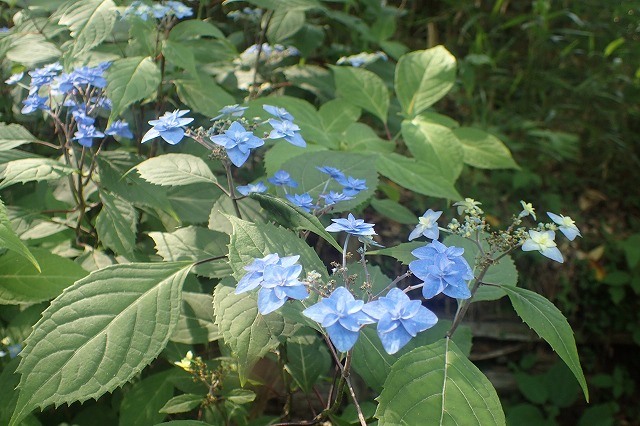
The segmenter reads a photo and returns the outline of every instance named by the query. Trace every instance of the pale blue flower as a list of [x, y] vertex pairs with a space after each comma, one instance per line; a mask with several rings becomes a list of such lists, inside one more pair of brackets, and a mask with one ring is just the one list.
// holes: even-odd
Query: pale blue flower
[[267, 181], [277, 186], [288, 186], [292, 188], [298, 188], [298, 183], [293, 180], [287, 172], [283, 170], [279, 170], [279, 171], [275, 173], [273, 177], [267, 179]]
[[171, 0], [164, 3], [170, 8], [177, 19], [181, 19], [187, 17], [193, 16], [193, 10], [189, 7], [180, 2]]
[[18, 355], [22, 350], [22, 345], [18, 343], [17, 344], [13, 344], [8, 346], [7, 348], [10, 356], [10, 358], [14, 358], [18, 356]]
[[88, 115], [87, 116], [86, 105], [82, 104], [76, 106], [76, 107], [72, 109], [72, 115], [78, 124], [78, 125], [89, 126], [94, 124], [95, 118]]
[[323, 195], [320, 196], [324, 198], [325, 204], [326, 205], [334, 205], [341, 201], [353, 200], [353, 197], [347, 195], [343, 193], [337, 193], [333, 191], [331, 191], [327, 194]]
[[437, 323], [438, 319], [434, 313], [422, 305], [420, 301], [410, 299], [401, 289], [393, 288], [387, 295], [364, 305], [362, 310], [377, 321], [377, 333], [386, 352], [390, 354], [396, 353], [420, 332], [432, 327]]
[[46, 103], [48, 99], [47, 97], [41, 97], [36, 94], [32, 94], [23, 101], [24, 105], [20, 112], [23, 114], [29, 114], [38, 110], [49, 110], [50, 108]]
[[312, 210], [317, 208], [318, 206], [313, 204], [313, 198], [307, 193], [302, 194], [295, 194], [291, 195], [286, 193], [286, 198], [292, 203], [297, 206], [301, 208], [309, 214]]
[[74, 135], [75, 136], [73, 139], [78, 141], [79, 144], [86, 147], [91, 147], [93, 142], [93, 138], [101, 138], [105, 136], [105, 134], [99, 131], [92, 125], [85, 125], [79, 124], [77, 130]]
[[471, 295], [466, 281], [474, 278], [473, 272], [463, 256], [464, 249], [456, 247], [448, 247], [434, 239], [432, 243], [412, 251], [413, 255], [419, 259], [409, 263], [409, 268], [416, 277], [423, 281], [422, 294], [427, 299], [431, 298], [440, 293], [459, 299], [468, 299]]
[[325, 174], [329, 175], [332, 179], [337, 180], [344, 180], [346, 179], [344, 173], [338, 169], [333, 167], [327, 166], [323, 166], [321, 167], [316, 167], [316, 169]]
[[359, 335], [360, 328], [366, 324], [375, 323], [374, 319], [369, 316], [362, 309], [365, 303], [361, 300], [355, 300], [352, 294], [345, 287], [337, 287], [329, 297], [304, 310], [303, 314], [309, 318], [319, 323], [326, 329], [329, 337], [338, 351], [344, 352], [349, 351], [356, 342]]
[[228, 116], [238, 117], [242, 117], [245, 111], [249, 107], [243, 107], [238, 104], [234, 104], [232, 105], [228, 105], [219, 110], [221, 114], [211, 119], [211, 121], [217, 120], [223, 117]]
[[331, 219], [334, 223], [325, 228], [326, 231], [331, 232], [346, 232], [352, 235], [364, 236], [377, 235], [373, 229], [374, 225], [367, 223], [362, 219], [356, 219], [350, 212], [347, 219], [339, 218], [341, 219]]
[[18, 73], [11, 75], [9, 79], [5, 80], [5, 83], [9, 85], [13, 85], [18, 83], [23, 77], [24, 76], [24, 72], [19, 72], [21, 73]]
[[134, 137], [133, 133], [130, 131], [129, 126], [127, 122], [120, 120], [118, 120], [113, 122], [109, 128], [105, 130], [105, 135], [115, 136], [119, 136], [130, 139], [133, 139]]
[[557, 224], [560, 231], [564, 234], [566, 238], [572, 241], [578, 236], [582, 237], [580, 232], [575, 223], [569, 216], [557, 215], [547, 211], [547, 215]]
[[54, 78], [59, 74], [57, 73], [63, 69], [59, 62], [48, 64], [43, 67], [35, 69], [29, 72], [29, 74], [31, 77], [31, 81], [30, 85], [33, 90], [37, 91], [37, 89], [52, 82]]
[[408, 238], [409, 242], [410, 241], [421, 236], [421, 235], [434, 240], [437, 240], [439, 236], [439, 230], [438, 226], [437, 221], [442, 214], [442, 211], [433, 211], [432, 209], [428, 209], [419, 219], [419, 222], [415, 229], [411, 232]]
[[539, 251], [542, 255], [563, 264], [563, 257], [555, 242], [555, 233], [550, 230], [540, 232], [533, 230], [528, 230], [529, 238], [525, 240], [522, 246], [522, 251]]
[[239, 193], [245, 196], [249, 195], [251, 193], [263, 193], [267, 191], [268, 189], [266, 185], [261, 181], [257, 182], [259, 183], [254, 184], [250, 184], [242, 186], [239, 186], [236, 188]]
[[211, 141], [218, 145], [225, 147], [228, 156], [231, 162], [237, 167], [242, 166], [249, 157], [251, 150], [264, 145], [264, 141], [245, 129], [239, 122], [233, 122], [229, 128], [223, 134], [210, 137]]
[[351, 196], [357, 195], [361, 191], [369, 189], [366, 185], [366, 180], [362, 179], [358, 179], [351, 176], [347, 177], [343, 177], [336, 179], [339, 184], [343, 186], [343, 191], [346, 195]]
[[306, 143], [302, 137], [300, 133], [300, 127], [288, 120], [281, 121], [270, 119], [268, 121], [273, 128], [269, 135], [269, 139], [280, 139], [282, 138], [293, 145], [300, 147], [306, 147]]
[[[265, 111], [281, 120], [286, 121], [293, 121], [294, 117], [284, 108], [279, 107], [265, 104], [263, 108]], [[264, 50], [264, 44], [263, 47]]]
[[168, 144], [175, 145], [183, 139], [184, 135], [184, 131], [183, 127], [195, 120], [192, 118], [179, 118], [190, 112], [190, 110], [175, 110], [172, 112], [167, 112], [156, 120], [152, 120], [147, 122], [153, 126], [143, 137], [141, 142], [144, 143], [159, 136], [163, 138]]

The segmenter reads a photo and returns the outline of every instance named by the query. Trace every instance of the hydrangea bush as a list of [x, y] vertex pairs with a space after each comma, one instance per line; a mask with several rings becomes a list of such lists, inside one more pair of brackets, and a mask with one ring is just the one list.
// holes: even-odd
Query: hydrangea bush
[[[504, 228], [490, 227], [480, 202], [460, 196], [454, 185], [463, 167], [517, 168], [507, 148], [495, 137], [477, 128], [463, 127], [431, 109], [454, 86], [456, 59], [442, 47], [407, 53], [386, 39], [378, 41], [385, 52], [349, 52], [327, 67], [305, 65], [304, 59], [321, 47], [303, 43], [314, 30], [311, 11], [319, 8], [338, 23], [350, 16], [332, 9], [330, 2], [304, 2], [292, 9], [280, 2], [249, 2], [267, 9], [223, 8], [230, 21], [219, 26], [254, 25], [261, 39], [247, 48], [183, 2], [133, 2], [127, 5], [83, 0], [66, 4], [34, 21], [55, 22], [69, 33], [58, 33], [56, 52], [24, 59], [13, 48], [31, 24], [16, 15], [15, 24], [0, 40], [15, 73], [7, 77], [18, 123], [1, 124], [0, 243], [6, 250], [0, 257], [8, 279], [0, 284], [0, 302], [17, 317], [3, 328], [0, 386], [12, 396], [0, 409], [0, 423], [14, 425], [34, 420], [34, 411], [122, 392], [117, 411], [120, 424], [180, 424], [186, 418], [198, 424], [370, 424], [506, 424], [501, 404], [491, 383], [469, 359], [470, 336], [457, 332], [472, 302], [508, 297], [519, 316], [553, 347], [588, 394], [571, 329], [560, 312], [543, 296], [519, 287], [510, 255], [516, 250], [533, 251], [562, 264], [556, 231], [572, 242], [581, 233], [572, 218], [549, 212], [550, 222], [537, 222], [534, 206], [525, 202]], [[406, 191], [450, 201], [451, 211], [412, 212], [392, 197], [391, 184]], [[375, 230], [385, 224], [369, 221], [409, 216], [412, 226], [400, 240], [386, 241]], [[451, 318], [435, 315], [434, 297], [450, 297], [459, 307]], [[271, 388], [283, 398], [281, 415], [262, 410], [268, 398], [260, 388]], [[402, 264], [403, 274], [390, 277], [373, 262], [384, 255]], [[315, 105], [280, 89], [282, 75], [293, 87], [317, 96]], [[293, 395], [306, 394], [306, 418], [287, 423], [294, 415]], [[374, 70], [377, 64], [395, 73], [395, 81], [385, 83]], [[401, 108], [402, 119], [390, 114], [391, 96]], [[29, 123], [38, 123], [50, 130], [32, 135]], [[330, 94], [318, 81], [330, 78]], [[281, 380], [267, 375], [278, 370]], [[42, 47], [51, 40], [32, 41]]]

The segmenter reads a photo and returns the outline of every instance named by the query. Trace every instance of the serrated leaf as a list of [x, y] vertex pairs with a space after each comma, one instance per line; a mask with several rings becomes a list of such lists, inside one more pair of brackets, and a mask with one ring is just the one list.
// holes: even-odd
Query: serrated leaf
[[15, 148], [24, 144], [40, 142], [40, 141], [22, 126], [18, 124], [12, 124], [0, 123], [0, 151], [6, 151]]
[[[213, 230], [222, 232], [229, 235], [233, 232], [231, 223], [227, 216], [236, 214], [232, 198], [222, 196], [215, 202], [210, 214], [208, 228]], [[236, 201], [239, 210], [243, 219], [254, 222], [259, 223], [266, 221], [266, 214], [263, 210], [258, 202], [250, 198], [244, 198]]]
[[182, 102], [188, 106], [194, 111], [210, 117], [218, 116], [220, 109], [227, 105], [234, 104], [235, 102], [234, 98], [217, 84], [213, 78], [205, 74], [200, 74], [190, 79], [182, 79], [174, 81], [178, 96]]
[[461, 199], [461, 196], [454, 187], [452, 182], [444, 176], [442, 176], [440, 170], [435, 170], [428, 164], [393, 153], [378, 156], [376, 167], [379, 173], [400, 185], [421, 194], [441, 198], [453, 200]]
[[151, 158], [142, 162], [134, 168], [142, 178], [151, 183], [163, 186], [173, 186], [186, 185], [196, 183], [202, 183], [217, 184], [217, 180], [205, 161], [198, 157], [188, 154], [166, 154]]
[[159, 67], [154, 63], [150, 57], [131, 57], [116, 60], [106, 72], [106, 78], [108, 83], [106, 88], [107, 96], [112, 102], [112, 108], [109, 120], [111, 122], [116, 117], [120, 115], [128, 106], [149, 96], [155, 92], [161, 82], [161, 75]]
[[238, 372], [241, 384], [245, 383], [252, 367], [259, 359], [278, 346], [281, 338], [283, 339], [292, 334], [295, 328], [294, 324], [281, 316], [277, 311], [264, 316], [258, 313], [257, 306], [257, 296], [255, 292], [235, 295], [235, 285], [224, 281], [217, 285], [214, 291], [214, 308], [216, 323], [223, 335], [225, 343], [229, 346], [238, 360]]
[[211, 278], [222, 278], [230, 275], [231, 271], [227, 263], [226, 257], [229, 238], [227, 234], [200, 227], [191, 226], [182, 228], [171, 233], [161, 232], [149, 232], [149, 236], [154, 240], [157, 253], [166, 261], [176, 261], [187, 260], [196, 262], [218, 257], [222, 259], [196, 265], [193, 270], [194, 273]]
[[281, 198], [268, 194], [251, 193], [250, 197], [258, 201], [264, 210], [268, 212], [269, 217], [273, 219], [282, 226], [294, 230], [308, 230], [323, 238], [341, 253], [342, 249], [333, 236], [326, 231], [324, 226], [320, 222], [317, 217], [306, 212], [299, 207], [292, 204]]
[[335, 79], [336, 88], [339, 96], [345, 100], [355, 105], [360, 107], [378, 117], [383, 123], [387, 123], [387, 118], [390, 100], [388, 89], [381, 78], [372, 72], [361, 68], [347, 67], [331, 66]]
[[119, 421], [119, 426], [128, 426], [132, 425], [147, 426], [152, 426], [162, 421], [167, 416], [158, 412], [173, 395], [173, 386], [168, 379], [169, 372], [165, 371], [147, 377], [133, 385], [124, 395], [120, 404]]
[[62, 53], [56, 45], [48, 40], [41, 34], [21, 34], [11, 40], [11, 46], [6, 53], [6, 58], [10, 60], [24, 65], [28, 67], [34, 67], [40, 64], [53, 61], [59, 58]]
[[106, 191], [100, 191], [100, 198], [102, 202], [102, 208], [96, 219], [96, 230], [103, 245], [118, 254], [128, 257], [132, 257], [135, 250], [138, 216], [134, 207], [126, 201], [114, 196]]
[[401, 357], [392, 367], [381, 394], [376, 398], [379, 403], [375, 415], [380, 421], [380, 425], [415, 425], [419, 424], [440, 425], [475, 425], [488, 426], [506, 424], [500, 401], [493, 386], [477, 367], [466, 357], [450, 339], [444, 338], [432, 344], [415, 349]]
[[0, 247], [12, 250], [21, 255], [31, 262], [34, 267], [40, 272], [41, 270], [37, 261], [27, 247], [20, 239], [13, 229], [4, 204], [0, 198]]
[[50, 251], [38, 248], [32, 248], [31, 252], [36, 261], [40, 266], [40, 272], [35, 268], [30, 260], [14, 251], [10, 251], [0, 256], [0, 303], [8, 304], [37, 303], [55, 298], [66, 288], [70, 286], [77, 280], [86, 276], [87, 272], [75, 262], [52, 253]]
[[74, 169], [52, 159], [40, 158], [28, 158], [8, 162], [3, 177], [4, 178], [0, 184], [0, 189], [5, 188], [14, 184], [34, 181], [53, 180], [61, 178], [74, 172]]
[[71, 31], [71, 36], [76, 40], [73, 49], [74, 55], [78, 55], [98, 45], [111, 34], [116, 21], [117, 11], [115, 3], [111, 0], [82, 0], [80, 1], [72, 0], [66, 4], [73, 7], [67, 7], [65, 12], [59, 20], [59, 24], [68, 26]]
[[286, 7], [276, 9], [270, 20], [266, 33], [267, 38], [271, 44], [276, 44], [281, 43], [287, 38], [292, 36], [296, 33], [303, 27], [305, 20], [305, 14], [303, 11]]
[[324, 342], [317, 337], [307, 335], [305, 336], [294, 336], [287, 341], [286, 349], [287, 359], [286, 369], [301, 389], [306, 393], [310, 393], [320, 376], [327, 373], [331, 366], [331, 357]]
[[171, 341], [186, 344], [204, 344], [219, 339], [221, 335], [213, 320], [213, 299], [211, 295], [199, 293], [183, 292], [182, 308], [180, 318], [170, 339]]
[[140, 264], [132, 263], [114, 265], [98, 271], [76, 282], [51, 303], [27, 340], [19, 370], [21, 375], [19, 400], [10, 425], [15, 426], [33, 409], [96, 398], [128, 382], [157, 356], [165, 346], [179, 318], [182, 285], [191, 266], [183, 263], [162, 263]]
[[482, 130], [468, 127], [460, 127], [452, 130], [462, 144], [464, 153], [464, 162], [475, 167], [489, 169], [499, 169], [506, 168], [519, 169], [519, 167], [513, 159], [509, 150], [498, 138]]
[[587, 401], [589, 400], [588, 387], [581, 367], [572, 329], [564, 316], [552, 303], [541, 295], [526, 289], [516, 287], [500, 286], [502, 290], [506, 292], [516, 312], [524, 322], [528, 325], [553, 348], [572, 371], [580, 385]]
[[202, 395], [190, 394], [183, 394], [174, 397], [167, 401], [165, 405], [159, 409], [159, 413], [171, 414], [184, 413], [192, 410], [199, 406], [204, 402], [204, 398]]
[[414, 117], [431, 106], [445, 95], [454, 84], [456, 76], [456, 58], [442, 46], [437, 46], [430, 49], [407, 53], [400, 58], [396, 67], [395, 80], [395, 90], [403, 111], [408, 118]]

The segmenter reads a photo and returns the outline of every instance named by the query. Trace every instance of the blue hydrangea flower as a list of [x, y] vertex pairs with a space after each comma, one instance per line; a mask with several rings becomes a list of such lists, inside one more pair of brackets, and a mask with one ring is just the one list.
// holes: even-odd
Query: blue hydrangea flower
[[86, 107], [84, 104], [81, 104], [72, 109], [72, 115], [78, 124], [78, 125], [89, 126], [94, 124], [95, 119], [87, 114]]
[[[276, 117], [280, 120], [287, 121], [293, 121], [294, 117], [284, 108], [264, 104], [263, 109], [270, 114]], [[271, 51], [271, 47], [268, 44], [266, 45]], [[265, 52], [265, 45], [263, 45], [263, 52]], [[256, 50], [257, 52], [257, 47]]]
[[233, 122], [227, 131], [220, 135], [210, 136], [211, 141], [218, 145], [225, 147], [228, 156], [232, 163], [237, 167], [242, 166], [248, 158], [251, 150], [264, 145], [264, 141], [245, 129], [239, 122]]
[[292, 203], [301, 208], [309, 214], [312, 210], [317, 208], [318, 206], [313, 204], [313, 198], [307, 193], [302, 194], [295, 194], [291, 195], [286, 193], [286, 198]]
[[386, 352], [390, 354], [396, 353], [420, 332], [432, 327], [437, 323], [438, 319], [434, 313], [422, 305], [420, 301], [410, 299], [401, 289], [393, 288], [387, 295], [364, 305], [362, 310], [377, 321], [377, 333]]
[[79, 144], [86, 147], [91, 147], [93, 142], [93, 138], [100, 138], [105, 136], [105, 134], [99, 131], [92, 125], [85, 125], [79, 124], [78, 129], [75, 133], [73, 139], [78, 141]]
[[176, 1], [166, 1], [165, 3], [171, 10], [178, 20], [183, 18], [193, 16], [193, 10], [189, 7], [180, 2]]
[[211, 119], [212, 122], [226, 116], [242, 117], [245, 111], [249, 107], [243, 107], [238, 104], [234, 104], [232, 105], [228, 105], [219, 110], [221, 114]]
[[427, 300], [441, 293], [453, 298], [468, 299], [471, 295], [466, 281], [474, 278], [473, 272], [463, 256], [464, 249], [456, 247], [448, 247], [434, 239], [432, 243], [412, 251], [413, 255], [419, 259], [409, 263], [409, 268], [416, 277], [423, 281], [422, 294]]
[[48, 64], [43, 67], [35, 69], [29, 72], [29, 74], [31, 77], [31, 81], [30, 85], [31, 89], [37, 91], [37, 89], [52, 82], [53, 80], [63, 68], [57, 61], [56, 63]]
[[288, 120], [281, 121], [270, 119], [268, 121], [273, 128], [269, 135], [269, 139], [280, 139], [282, 138], [293, 145], [300, 147], [306, 147], [306, 143], [302, 137], [300, 133], [300, 127]]
[[110, 127], [105, 130], [105, 135], [115, 136], [119, 136], [130, 139], [133, 139], [134, 135], [130, 130], [127, 122], [121, 120], [117, 120], [112, 123]]
[[338, 179], [336, 179], [339, 184], [343, 186], [343, 191], [346, 195], [353, 196], [357, 195], [361, 191], [369, 189], [366, 185], [366, 180], [362, 179], [357, 179], [351, 176], [345, 177], [347, 178], [342, 177]]
[[254, 260], [251, 264], [243, 268], [249, 272], [239, 282], [235, 292], [237, 294], [252, 290], [260, 286], [261, 288], [258, 294], [258, 309], [261, 314], [265, 315], [278, 309], [289, 299], [303, 300], [309, 295], [305, 285], [297, 279], [302, 270], [302, 266], [296, 263], [300, 256], [292, 256], [281, 258], [276, 254], [269, 254], [263, 258]]
[[347, 219], [339, 218], [341, 219], [331, 219], [334, 223], [325, 228], [326, 231], [331, 232], [346, 232], [352, 235], [362, 236], [377, 235], [373, 229], [374, 225], [367, 223], [362, 219], [356, 219], [350, 212]]
[[438, 211], [436, 212], [431, 209], [429, 209], [419, 218], [419, 222], [415, 229], [409, 234], [408, 240], [410, 241], [421, 236], [422, 235], [433, 240], [437, 240], [439, 236], [439, 230], [438, 226], [437, 221], [442, 214], [442, 211]]
[[563, 257], [555, 242], [555, 232], [549, 230], [540, 232], [533, 230], [528, 230], [529, 238], [525, 240], [522, 246], [522, 251], [539, 251], [542, 255], [563, 264]]
[[327, 166], [322, 166], [324, 167], [316, 167], [316, 169], [325, 174], [329, 175], [332, 179], [337, 180], [346, 180], [346, 178], [343, 173], [343, 172], [336, 168]]
[[251, 193], [262, 193], [266, 192], [268, 188], [267, 187], [262, 181], [257, 182], [259, 183], [254, 184], [250, 184], [242, 186], [239, 186], [236, 188], [239, 193], [245, 196], [249, 195]]
[[334, 205], [341, 201], [345, 201], [353, 199], [354, 198], [343, 193], [337, 193], [333, 191], [331, 191], [327, 194], [323, 195], [320, 196], [324, 198], [325, 204], [325, 205], [329, 206], [330, 205]]
[[36, 94], [32, 94], [23, 101], [24, 105], [20, 112], [23, 114], [29, 114], [34, 112], [38, 110], [50, 110], [49, 106], [46, 103], [48, 99], [47, 97], [42, 97]]
[[147, 122], [153, 126], [143, 137], [141, 142], [144, 143], [159, 136], [163, 138], [169, 144], [174, 145], [180, 142], [184, 136], [184, 131], [183, 127], [192, 122], [194, 118], [179, 118], [190, 112], [190, 110], [175, 110], [172, 112], [167, 112], [156, 120], [151, 120]]
[[375, 323], [374, 319], [369, 316], [362, 309], [365, 303], [361, 300], [355, 300], [352, 294], [345, 287], [338, 287], [328, 298], [324, 298], [319, 302], [304, 310], [303, 314], [309, 318], [321, 324], [326, 330], [331, 340], [337, 349], [342, 352], [349, 351], [356, 342], [359, 335], [360, 328], [366, 324]]
[[9, 85], [13, 85], [18, 83], [23, 77], [24, 76], [24, 72], [19, 72], [21, 73], [12, 74], [9, 79], [5, 80], [5, 83]]
[[566, 238], [572, 241], [578, 236], [582, 237], [580, 232], [575, 223], [569, 216], [557, 215], [547, 211], [547, 215], [557, 224], [560, 231], [564, 234]]
[[275, 173], [273, 177], [267, 179], [267, 181], [277, 186], [288, 186], [292, 188], [298, 188], [298, 183], [293, 180], [287, 172], [283, 170], [279, 170], [279, 171]]

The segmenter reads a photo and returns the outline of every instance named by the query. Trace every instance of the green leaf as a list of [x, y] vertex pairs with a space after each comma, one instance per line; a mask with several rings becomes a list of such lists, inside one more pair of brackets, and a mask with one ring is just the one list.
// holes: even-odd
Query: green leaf
[[7, 209], [0, 198], [0, 247], [15, 251], [17, 253], [23, 256], [32, 263], [39, 272], [41, 272], [40, 266], [35, 258], [24, 243], [20, 239], [14, 231], [7, 213]]
[[327, 133], [335, 132], [336, 133], [341, 133], [345, 131], [360, 118], [361, 112], [360, 108], [343, 99], [334, 99], [320, 106], [319, 113], [324, 128]]
[[386, 154], [395, 150], [395, 142], [380, 138], [372, 128], [366, 124], [358, 122], [350, 125], [346, 130], [342, 136], [340, 144], [340, 148], [345, 150], [366, 153], [373, 153], [373, 152]]
[[475, 167], [489, 169], [499, 169], [506, 168], [519, 169], [519, 167], [513, 159], [509, 150], [501, 141], [494, 136], [482, 130], [468, 127], [460, 127], [452, 130], [462, 144], [464, 153], [464, 162]]
[[174, 397], [167, 401], [165, 405], [159, 409], [160, 413], [172, 414], [183, 413], [188, 412], [200, 406], [204, 402], [204, 398], [202, 395], [190, 394], [183, 394]]
[[191, 224], [202, 224], [208, 221], [212, 208], [216, 201], [221, 197], [223, 193], [221, 189], [217, 187], [213, 187], [209, 184], [203, 183], [198, 183], [189, 185], [161, 188], [164, 192], [165, 190], [172, 208], [180, 222]]
[[294, 230], [308, 230], [323, 238], [339, 251], [341, 252], [342, 248], [336, 241], [334, 237], [326, 231], [324, 226], [320, 222], [317, 217], [306, 212], [299, 207], [292, 204], [281, 198], [268, 194], [251, 193], [250, 197], [257, 200], [264, 210], [268, 212], [269, 217], [273, 219], [278, 223], [286, 228]]
[[186, 185], [196, 183], [204, 183], [217, 184], [217, 180], [203, 159], [189, 154], [176, 154], [166, 154], [151, 158], [146, 160], [134, 167], [134, 168], [142, 178], [151, 183], [163, 186], [173, 186]]
[[371, 206], [379, 213], [401, 224], [417, 225], [418, 221], [418, 217], [413, 212], [402, 205], [401, 204], [389, 199], [381, 199], [371, 198]]
[[144, 426], [152, 426], [162, 421], [167, 416], [158, 412], [163, 406], [173, 395], [173, 386], [168, 379], [169, 373], [167, 370], [147, 377], [133, 385], [124, 395], [120, 404], [119, 425], [122, 426], [137, 425]]
[[[231, 223], [227, 216], [236, 215], [232, 199], [228, 197], [220, 197], [215, 203], [211, 211], [209, 219], [208, 228], [213, 230], [222, 232], [229, 235], [233, 232]], [[244, 198], [236, 201], [242, 218], [254, 222], [266, 222], [266, 215], [258, 202], [250, 198]]]
[[10, 60], [24, 65], [27, 67], [34, 67], [43, 63], [54, 61], [61, 57], [62, 53], [56, 45], [48, 40], [41, 34], [19, 34], [21, 36], [11, 39], [11, 46], [6, 53], [6, 58]]
[[251, 402], [255, 400], [256, 394], [250, 390], [244, 389], [240, 389], [237, 388], [229, 390], [231, 391], [222, 395], [226, 400], [231, 401], [236, 404], [246, 404]]
[[564, 316], [551, 302], [539, 294], [523, 288], [504, 286], [500, 286], [502, 290], [506, 292], [516, 312], [524, 322], [528, 325], [553, 348], [572, 371], [582, 388], [586, 400], [589, 400], [588, 387], [579, 360], [572, 329]]
[[197, 70], [196, 61], [193, 49], [187, 44], [189, 42], [182, 43], [175, 41], [165, 40], [163, 43], [162, 52], [168, 63], [187, 71], [193, 75], [197, 75]]
[[191, 266], [183, 263], [162, 263], [140, 264], [133, 263], [114, 265], [95, 272], [75, 283], [51, 303], [27, 340], [19, 370], [21, 375], [19, 400], [10, 425], [15, 426], [33, 409], [96, 398], [115, 389], [130, 380], [155, 358], [165, 346], [179, 318], [182, 285]]
[[34, 181], [53, 180], [61, 178], [74, 172], [73, 168], [64, 165], [56, 160], [44, 158], [28, 158], [8, 162], [3, 177], [4, 178], [0, 185], [0, 189], [19, 183]]
[[106, 72], [106, 78], [108, 82], [106, 89], [107, 96], [112, 102], [112, 108], [109, 120], [111, 122], [116, 117], [120, 115], [128, 106], [153, 94], [157, 89], [161, 81], [161, 73], [159, 68], [150, 57], [131, 57], [116, 60]]
[[393, 153], [378, 156], [376, 164], [378, 172], [405, 188], [416, 192], [425, 195], [452, 200], [460, 200], [461, 196], [454, 187], [451, 181], [442, 175], [439, 170], [435, 170], [427, 164]]
[[205, 74], [200, 73], [195, 77], [191, 79], [182, 79], [174, 81], [178, 96], [182, 102], [188, 106], [194, 111], [209, 117], [213, 117], [219, 115], [219, 110], [225, 106], [236, 103], [233, 97], [219, 86], [213, 78]]
[[500, 401], [493, 386], [477, 367], [466, 357], [450, 339], [445, 338], [427, 346], [418, 348], [401, 357], [393, 366], [380, 395], [377, 399], [379, 403], [375, 415], [382, 425], [408, 424], [451, 425], [459, 424], [470, 425], [506, 425]]
[[194, 19], [184, 21], [180, 22], [172, 28], [169, 34], [169, 40], [174, 41], [188, 41], [196, 38], [207, 37], [212, 37], [218, 39], [224, 39], [225, 37], [221, 30], [220, 30], [210, 22]]
[[117, 9], [115, 3], [111, 0], [72, 0], [60, 8], [67, 8], [59, 21], [60, 25], [68, 26], [75, 41], [73, 48], [74, 56], [89, 50], [98, 45], [107, 38], [111, 34], [116, 21], [117, 13]]
[[400, 58], [396, 67], [395, 80], [395, 90], [403, 111], [408, 118], [412, 118], [428, 108], [448, 93], [455, 81], [456, 75], [456, 58], [442, 46], [437, 46], [430, 49], [407, 53]]
[[161, 232], [148, 232], [149, 236], [154, 240], [157, 253], [167, 262], [186, 260], [196, 262], [217, 257], [221, 259], [200, 264], [194, 267], [193, 272], [199, 275], [211, 278], [222, 278], [230, 275], [231, 271], [227, 263], [226, 257], [229, 238], [227, 234], [200, 227], [188, 226], [177, 230], [171, 233]]
[[12, 124], [0, 123], [0, 151], [7, 151], [27, 143], [36, 143], [40, 141], [22, 126], [18, 124]]
[[287, 361], [285, 368], [300, 388], [306, 393], [310, 393], [313, 387], [317, 382], [320, 376], [327, 373], [331, 366], [331, 357], [324, 342], [315, 336], [306, 335], [304, 336], [294, 336], [288, 339], [286, 347]]
[[86, 276], [87, 272], [77, 264], [70, 260], [54, 254], [47, 250], [32, 247], [31, 252], [36, 261], [40, 266], [40, 270], [36, 269], [30, 260], [14, 251], [10, 251], [0, 256], [0, 303], [7, 304], [35, 303], [52, 299], [58, 296], [63, 290], [71, 285], [77, 280]]
[[304, 148], [299, 147], [286, 143], [277, 143], [266, 152], [264, 159], [264, 164], [267, 176], [273, 176], [278, 170], [283, 169], [284, 163], [293, 158], [305, 153], [328, 150], [324, 146], [313, 144], [309, 144]]
[[100, 198], [102, 202], [102, 208], [96, 219], [96, 230], [100, 239], [104, 246], [112, 250], [116, 253], [129, 258], [133, 256], [136, 244], [136, 236], [138, 217], [136, 210], [131, 204], [105, 191], [100, 191]]
[[412, 241], [414, 242], [401, 243], [396, 246], [387, 248], [380, 249], [373, 251], [367, 252], [367, 254], [372, 255], [383, 255], [392, 257], [399, 261], [404, 265], [408, 265], [411, 261], [416, 260], [416, 257], [411, 254], [412, 251], [427, 244], [427, 242], [419, 241]]
[[415, 159], [432, 164], [437, 165], [440, 174], [452, 182], [458, 178], [463, 168], [463, 149], [462, 145], [450, 128], [423, 120], [419, 116], [410, 121], [406, 120], [402, 122], [402, 134], [405, 142]]
[[173, 333], [170, 338], [171, 341], [190, 345], [197, 344], [205, 344], [218, 339], [222, 336], [214, 322], [213, 313], [213, 298], [211, 295], [199, 293], [183, 292], [182, 308], [180, 318]]
[[273, 14], [269, 23], [266, 33], [267, 38], [271, 44], [276, 44], [281, 43], [287, 38], [292, 36], [296, 33], [303, 27], [305, 20], [305, 13], [300, 10], [287, 7], [277, 8]]
[[216, 323], [223, 335], [225, 343], [231, 348], [233, 354], [238, 360], [238, 372], [241, 384], [244, 385], [253, 365], [261, 358], [279, 345], [280, 339], [291, 335], [295, 328], [295, 324], [287, 320], [276, 311], [264, 316], [258, 313], [257, 306], [257, 292], [235, 295], [235, 285], [224, 281], [217, 285], [214, 291], [214, 308]]
[[390, 100], [388, 89], [381, 78], [372, 72], [361, 68], [347, 67], [331, 66], [335, 79], [336, 88], [339, 96], [345, 100], [368, 111], [380, 119], [383, 123], [387, 123], [387, 118]]

